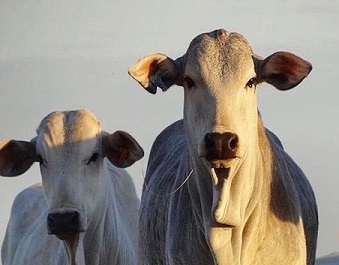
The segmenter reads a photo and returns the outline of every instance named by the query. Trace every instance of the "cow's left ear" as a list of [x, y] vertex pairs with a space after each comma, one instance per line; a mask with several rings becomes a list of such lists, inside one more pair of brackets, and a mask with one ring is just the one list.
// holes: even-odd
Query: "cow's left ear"
[[36, 149], [35, 144], [31, 142], [11, 140], [8, 140], [0, 142], [0, 175], [2, 176], [11, 177], [20, 175], [27, 171], [36, 160]]
[[169, 57], [163, 54], [155, 53], [156, 54], [151, 54], [144, 57], [139, 60], [128, 69], [128, 74], [132, 77], [143, 87], [150, 93], [155, 94], [158, 87], [165, 91], [174, 84], [178, 85], [182, 85], [182, 81], [181, 66], [182, 57], [175, 60], [175, 61]]
[[293, 54], [288, 52], [284, 52], [280, 51], [275, 53], [263, 60], [257, 59], [259, 58], [254, 58], [256, 74], [257, 74], [259, 81], [265, 81], [271, 84], [280, 90], [287, 90], [292, 88], [298, 85], [309, 73], [312, 69], [312, 65], [307, 61]]
[[104, 154], [109, 160], [112, 164], [118, 167], [123, 168], [130, 166], [135, 162], [139, 160], [144, 156], [144, 152], [142, 148], [138, 143], [132, 136], [125, 132], [121, 131], [116, 131], [115, 133], [103, 135], [103, 140]]

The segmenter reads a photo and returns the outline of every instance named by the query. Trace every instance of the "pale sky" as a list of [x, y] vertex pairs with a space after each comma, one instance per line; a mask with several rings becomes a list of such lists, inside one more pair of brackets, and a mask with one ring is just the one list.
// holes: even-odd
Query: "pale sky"
[[[35, 134], [35, 130], [42, 117], [55, 110], [90, 108], [101, 121], [106, 131], [125, 130], [135, 137], [147, 153], [144, 158], [128, 169], [134, 179], [139, 195], [151, 145], [157, 134], [169, 124], [182, 117], [183, 94], [179, 87], [173, 87], [167, 93], [149, 94], [127, 75], [127, 68], [139, 58], [149, 53], [162, 52], [175, 59], [186, 51], [190, 41], [198, 34], [220, 28], [241, 33], [248, 39], [257, 54], [265, 57], [279, 50], [290, 51], [311, 62], [314, 67], [310, 75], [301, 85], [290, 91], [280, 92], [267, 85], [259, 89], [259, 106], [265, 125], [279, 136], [286, 149], [307, 175], [314, 189], [318, 203], [320, 223], [318, 243], [318, 256], [322, 256], [339, 250], [339, 175], [339, 117], [338, 90], [339, 73], [337, 65], [339, 58], [339, 2], [335, 0], [319, 1], [311, 0], [263, 1], [207, 1], [195, 0], [183, 1], [77, 0], [58, 1], [42, 0], [0, 0], [0, 139], [30, 140]], [[17, 178], [0, 178], [0, 243], [3, 238], [13, 199], [20, 190], [41, 180], [38, 167], [34, 165], [27, 173]]]

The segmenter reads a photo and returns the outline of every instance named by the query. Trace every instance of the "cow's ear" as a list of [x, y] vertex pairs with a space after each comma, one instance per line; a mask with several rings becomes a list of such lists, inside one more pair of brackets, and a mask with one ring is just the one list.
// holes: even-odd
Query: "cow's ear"
[[139, 60], [128, 69], [128, 74], [132, 77], [142, 86], [150, 93], [155, 94], [158, 87], [165, 91], [174, 84], [178, 85], [182, 85], [181, 62], [182, 61], [181, 57], [176, 60], [175, 61], [163, 54], [157, 53], [155, 54], [151, 54], [144, 57]]
[[11, 177], [20, 175], [27, 171], [36, 160], [36, 148], [34, 143], [23, 141], [8, 140], [0, 142], [0, 175], [2, 176]]
[[112, 164], [118, 167], [123, 168], [130, 166], [135, 162], [141, 159], [144, 155], [144, 151], [138, 143], [132, 136], [125, 132], [121, 131], [116, 132], [111, 134], [107, 134], [103, 136], [103, 140], [104, 154], [109, 160]]
[[305, 60], [291, 53], [287, 52], [277, 52], [263, 60], [257, 59], [259, 58], [254, 58], [256, 70], [257, 75], [260, 81], [265, 81], [271, 84], [280, 90], [287, 90], [292, 88], [298, 85], [309, 73], [312, 69], [312, 65]]

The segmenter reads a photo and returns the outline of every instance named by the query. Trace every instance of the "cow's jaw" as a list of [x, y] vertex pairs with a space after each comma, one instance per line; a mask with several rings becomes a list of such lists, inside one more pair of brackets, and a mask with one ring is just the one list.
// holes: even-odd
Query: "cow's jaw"
[[61, 235], [57, 235], [55, 236], [61, 240], [65, 241], [65, 242], [70, 249], [74, 249], [77, 245], [79, 239], [79, 235], [78, 233], [76, 234]]
[[225, 225], [230, 227], [234, 227], [239, 225], [241, 221], [239, 207], [237, 207], [240, 201], [239, 194], [241, 193], [235, 193], [233, 185], [237, 181], [234, 177], [235, 173], [235, 167], [221, 167], [217, 168], [213, 167], [210, 167], [210, 174], [212, 178], [213, 183], [212, 188], [213, 197], [211, 213], [212, 214], [212, 218], [215, 223]]
[[217, 186], [220, 181], [227, 180], [229, 176], [230, 168], [231, 167], [211, 167], [210, 171], [211, 173], [212, 179], [214, 186]]
[[85, 257], [83, 241], [84, 239], [84, 233], [77, 233], [79, 234], [75, 234], [66, 236], [62, 236], [61, 240], [63, 240], [66, 251], [67, 254], [71, 265], [85, 265]]

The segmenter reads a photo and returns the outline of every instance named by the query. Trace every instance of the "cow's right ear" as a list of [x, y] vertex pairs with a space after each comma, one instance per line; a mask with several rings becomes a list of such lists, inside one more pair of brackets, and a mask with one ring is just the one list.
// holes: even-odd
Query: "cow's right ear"
[[36, 148], [35, 144], [31, 142], [11, 140], [8, 140], [0, 142], [0, 176], [11, 177], [20, 175], [26, 172], [36, 160]]
[[144, 57], [131, 66], [128, 70], [129, 75], [133, 78], [150, 93], [155, 94], [158, 87], [165, 91], [174, 84], [178, 85], [182, 85], [181, 61], [183, 57], [181, 57], [176, 60], [175, 61], [163, 54], [158, 53], [154, 54], [151, 54]]

